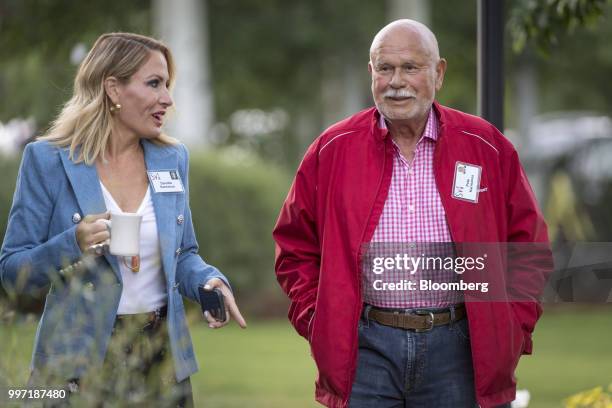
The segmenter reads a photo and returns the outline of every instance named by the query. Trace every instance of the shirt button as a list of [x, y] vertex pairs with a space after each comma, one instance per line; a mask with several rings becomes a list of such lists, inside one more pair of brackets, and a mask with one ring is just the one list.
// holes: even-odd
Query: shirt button
[[89, 290], [93, 290], [95, 287], [94, 283], [92, 282], [88, 282], [85, 284], [85, 288]]
[[410, 213], [414, 213], [415, 211], [415, 206], [411, 204], [409, 205], [408, 206], [408, 210]]
[[175, 253], [177, 257], [178, 256], [181, 255], [182, 251], [182, 248], [178, 248]]
[[74, 224], [78, 224], [81, 220], [82, 218], [80, 214], [78, 213], [74, 213], [72, 216], [72, 221]]
[[177, 217], [177, 224], [179, 224], [179, 225], [183, 224], [184, 220], [184, 216], [185, 215], [181, 214]]

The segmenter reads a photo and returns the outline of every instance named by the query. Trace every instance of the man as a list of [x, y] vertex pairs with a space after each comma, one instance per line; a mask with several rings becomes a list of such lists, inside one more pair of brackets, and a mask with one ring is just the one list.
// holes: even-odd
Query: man
[[[426, 26], [411, 20], [398, 20], [384, 27], [373, 39], [368, 67], [372, 80], [372, 93], [376, 106], [358, 113], [330, 127], [310, 146], [299, 168], [273, 233], [276, 244], [276, 272], [278, 281], [291, 300], [289, 318], [299, 334], [308, 339], [319, 373], [316, 385], [316, 400], [330, 407], [485, 407], [508, 406], [515, 396], [514, 370], [521, 354], [531, 354], [531, 335], [541, 310], [535, 298], [545, 276], [541, 269], [523, 266], [508, 281], [520, 280], [515, 286], [529, 301], [513, 302], [467, 301], [473, 295], [459, 289], [380, 291], [380, 272], [361, 267], [367, 255], [363, 245], [381, 243], [451, 243], [451, 248], [462, 243], [547, 243], [546, 227], [512, 145], [492, 125], [479, 118], [434, 103], [435, 93], [441, 89], [447, 62], [440, 57], [436, 37]], [[500, 280], [501, 258], [487, 261], [487, 276], [493, 281]], [[442, 270], [438, 276], [457, 283], [457, 274]], [[503, 289], [502, 297], [510, 300], [510, 290]], [[544, 251], [545, 264], [550, 254]]]

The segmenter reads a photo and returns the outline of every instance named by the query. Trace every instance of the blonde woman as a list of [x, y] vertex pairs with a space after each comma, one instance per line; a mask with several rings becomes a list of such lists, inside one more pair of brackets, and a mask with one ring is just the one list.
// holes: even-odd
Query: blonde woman
[[[79, 68], [75, 79], [73, 96], [66, 104], [47, 134], [27, 146], [24, 152], [4, 242], [0, 254], [0, 276], [7, 291], [19, 294], [51, 285], [34, 344], [31, 383], [70, 384], [69, 390], [81, 389], [73, 398], [84, 398], [87, 390], [102, 389], [102, 397], [136, 402], [154, 398], [158, 404], [186, 406], [193, 404], [189, 377], [198, 369], [186, 323], [182, 296], [198, 301], [198, 286], [222, 290], [228, 311], [242, 328], [246, 326], [224, 276], [199, 256], [188, 200], [188, 155], [186, 147], [161, 132], [165, 116], [173, 103], [169, 90], [175, 76], [171, 53], [165, 45], [151, 38], [130, 33], [109, 33], [99, 38]], [[139, 256], [126, 258], [99, 251], [109, 238], [109, 229], [100, 219], [109, 218], [109, 213], [137, 213], [142, 216]], [[171, 175], [172, 191], [164, 192], [153, 180]], [[210, 328], [222, 327], [227, 321], [217, 321], [206, 314]]]

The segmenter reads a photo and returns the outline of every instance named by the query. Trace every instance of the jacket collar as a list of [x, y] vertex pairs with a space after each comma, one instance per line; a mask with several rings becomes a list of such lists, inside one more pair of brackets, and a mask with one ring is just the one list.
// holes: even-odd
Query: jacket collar
[[433, 106], [434, 111], [436, 114], [438, 122], [438, 127], [439, 133], [438, 137], [439, 139], [442, 135], [442, 131], [445, 127], [447, 120], [446, 110], [448, 109], [441, 105], [436, 101], [434, 101]]
[[145, 139], [141, 139], [141, 144], [143, 148], [147, 171], [166, 170], [176, 170], [177, 166], [177, 158], [176, 149], [171, 147], [161, 146]]
[[373, 106], [372, 111], [371, 130], [371, 134], [375, 136], [375, 138], [380, 140], [384, 140], [389, 133], [389, 131], [384, 121], [384, 118], [377, 108]]
[[[95, 165], [87, 165], [84, 161], [77, 163], [73, 162], [69, 157], [69, 148], [60, 148], [59, 150], [62, 163], [76, 197], [78, 203], [83, 215], [103, 213], [106, 209], [101, 189], [99, 183], [99, 179]], [[80, 146], [75, 149], [74, 157], [78, 157], [80, 153]]]

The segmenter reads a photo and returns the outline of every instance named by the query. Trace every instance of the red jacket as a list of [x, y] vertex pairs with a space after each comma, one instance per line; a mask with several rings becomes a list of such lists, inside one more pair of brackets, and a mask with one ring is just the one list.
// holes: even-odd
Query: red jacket
[[[308, 340], [319, 374], [316, 383], [316, 400], [329, 407], [346, 407], [355, 375], [358, 347], [357, 330], [362, 304], [360, 261], [362, 244], [370, 242], [383, 208], [391, 181], [393, 149], [388, 132], [378, 127], [379, 114], [374, 107], [345, 119], [326, 130], [307, 150], [282, 209], [273, 234], [276, 244], [276, 272], [278, 281], [291, 300], [289, 319], [299, 334]], [[441, 127], [433, 158], [435, 178], [454, 242], [548, 242], [546, 226], [513, 146], [494, 126], [479, 118], [433, 103]], [[531, 333], [541, 313], [539, 303], [534, 302], [466, 302], [470, 332], [477, 400], [483, 408], [514, 400], [516, 385], [514, 373], [520, 354], [531, 354]], [[482, 168], [480, 187], [486, 187], [477, 204], [451, 198], [456, 160], [478, 165]], [[525, 268], [526, 283], [542, 286], [545, 274]]]

